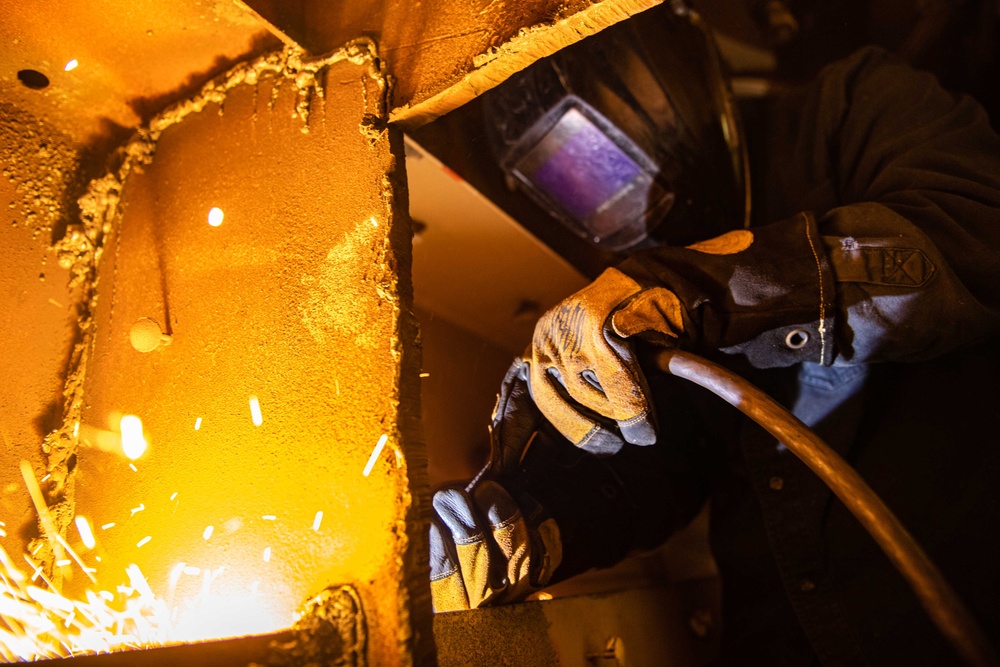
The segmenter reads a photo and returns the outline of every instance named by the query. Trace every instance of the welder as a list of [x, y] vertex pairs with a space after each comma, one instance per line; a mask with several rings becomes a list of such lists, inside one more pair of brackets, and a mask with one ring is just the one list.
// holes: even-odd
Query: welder
[[784, 404], [854, 466], [936, 561], [989, 637], [1000, 637], [1000, 444], [996, 416], [1000, 400], [1000, 142], [979, 105], [872, 47], [826, 67], [813, 84], [769, 101], [760, 140], [747, 148], [719, 77], [717, 54], [694, 18], [676, 3], [601, 33], [538, 63], [504, 84], [485, 102], [499, 162], [509, 178], [571, 232], [625, 257], [539, 319], [530, 345], [504, 377], [492, 424], [491, 463], [471, 484], [437, 491], [431, 537], [432, 594], [438, 611], [515, 601], [551, 583], [660, 544], [710, 502], [710, 541], [723, 586], [723, 664], [832, 665], [944, 665], [959, 661], [878, 547], [819, 479], [774, 438], [707, 392], [659, 372], [646, 356], [663, 345], [697, 352], [740, 373]]

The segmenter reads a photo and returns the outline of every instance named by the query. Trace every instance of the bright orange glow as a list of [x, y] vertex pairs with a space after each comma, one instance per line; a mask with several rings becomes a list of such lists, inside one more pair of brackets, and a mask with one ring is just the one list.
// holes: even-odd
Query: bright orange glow
[[252, 420], [255, 426], [260, 426], [263, 421], [262, 414], [258, 397], [252, 395], [249, 399], [249, 403], [251, 411]]
[[[10, 662], [62, 657], [83, 653], [102, 653], [140, 646], [151, 646], [271, 632], [288, 627], [294, 620], [289, 613], [281, 613], [258, 593], [258, 581], [240, 591], [214, 591], [227, 568], [208, 570], [180, 563], [173, 569], [174, 581], [183, 575], [202, 578], [201, 588], [194, 595], [171, 604], [154, 592], [139, 567], [133, 564], [126, 569], [128, 583], [116, 586], [116, 592], [86, 590], [82, 599], [71, 599], [63, 595], [26, 556], [33, 573], [30, 577], [15, 566], [6, 552], [0, 546], [0, 611], [6, 623], [0, 627], [0, 660]], [[60, 560], [61, 567], [71, 563]]]
[[143, 434], [143, 429], [141, 420], [136, 415], [124, 415], [120, 421], [120, 427], [122, 439], [122, 450], [126, 457], [132, 460], [136, 460], [142, 456], [146, 451], [148, 446]]
[[213, 207], [208, 214], [208, 224], [213, 227], [219, 227], [223, 223], [224, 217], [224, 213], [221, 209], [217, 207]]
[[96, 540], [89, 522], [84, 516], [77, 516], [75, 519], [75, 524], [80, 535], [82, 542], [88, 550], [93, 549], [96, 545]]

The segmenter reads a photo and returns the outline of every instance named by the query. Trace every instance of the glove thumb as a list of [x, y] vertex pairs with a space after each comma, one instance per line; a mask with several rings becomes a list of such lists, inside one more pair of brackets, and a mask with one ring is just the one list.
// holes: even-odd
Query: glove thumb
[[624, 339], [641, 333], [656, 332], [676, 338], [684, 332], [683, 308], [679, 299], [673, 292], [663, 287], [653, 287], [640, 292], [612, 314], [611, 323], [613, 332]]

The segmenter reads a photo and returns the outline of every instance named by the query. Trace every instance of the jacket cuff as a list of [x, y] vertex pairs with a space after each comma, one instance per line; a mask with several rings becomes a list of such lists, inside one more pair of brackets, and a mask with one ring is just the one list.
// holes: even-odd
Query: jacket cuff
[[763, 368], [787, 366], [806, 361], [828, 365], [834, 361], [834, 280], [826, 249], [812, 213], [800, 213], [792, 218], [753, 229], [753, 242], [743, 250], [727, 254], [709, 254], [693, 248], [662, 247], [637, 253], [617, 267], [644, 287], [663, 286], [678, 295], [691, 326], [685, 331], [694, 348], [744, 355], [752, 366]]

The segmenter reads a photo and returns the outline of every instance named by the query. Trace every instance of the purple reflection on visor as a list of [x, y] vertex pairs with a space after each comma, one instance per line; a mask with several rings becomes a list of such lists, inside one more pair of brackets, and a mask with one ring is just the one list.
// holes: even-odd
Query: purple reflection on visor
[[586, 117], [575, 109], [570, 109], [559, 121], [549, 136], [558, 136], [565, 139], [554, 152], [531, 176], [531, 180], [576, 219], [585, 220], [632, 182], [641, 172], [641, 168]]

